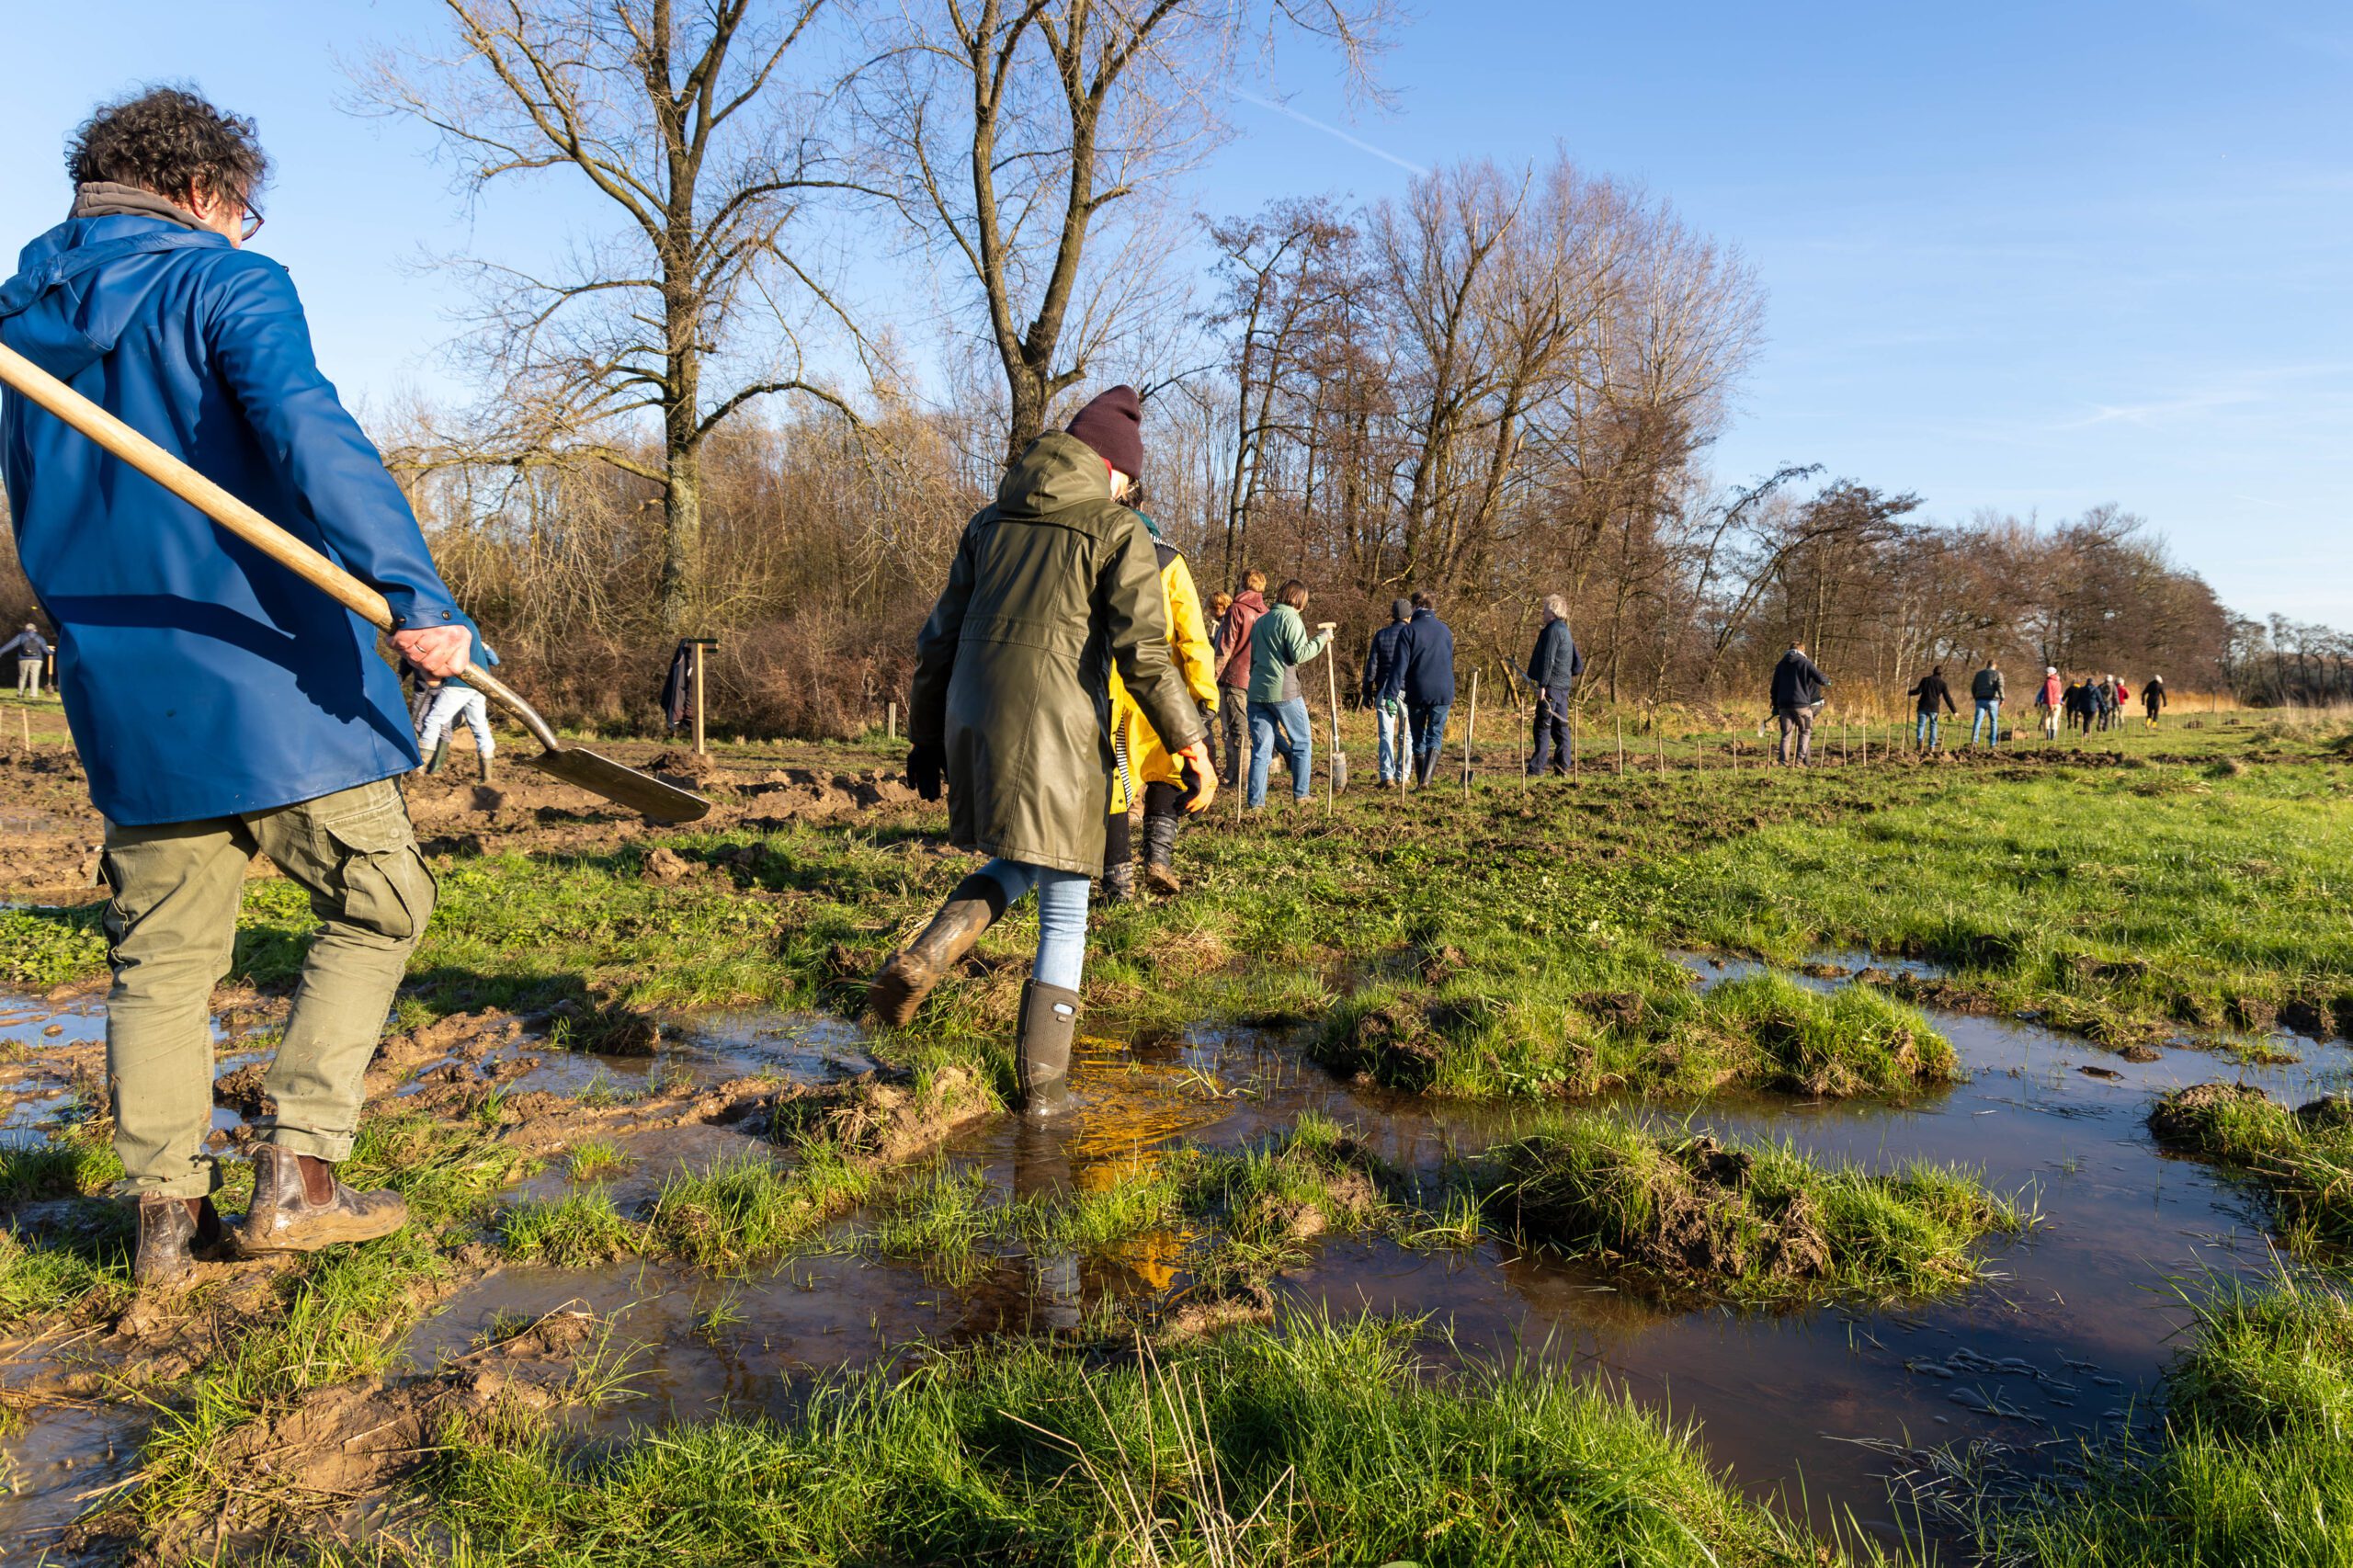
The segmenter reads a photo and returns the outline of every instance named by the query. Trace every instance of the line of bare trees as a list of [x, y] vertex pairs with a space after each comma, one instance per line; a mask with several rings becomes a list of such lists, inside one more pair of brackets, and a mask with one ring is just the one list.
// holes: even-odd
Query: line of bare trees
[[539, 699], [574, 722], [644, 725], [671, 638], [719, 634], [716, 704], [748, 732], [853, 733], [894, 692], [963, 518], [988, 497], [1006, 460], [1099, 385], [1125, 379], [1146, 392], [1149, 505], [1211, 590], [1252, 566], [1307, 579], [1358, 649], [1392, 597], [1414, 586], [1437, 594], [1468, 660], [1511, 679], [1549, 592], [1566, 594], [1589, 665], [1585, 700], [1643, 704], [1745, 700], [1787, 641], [1802, 637], [1850, 691], [1899, 691], [1925, 663], [1983, 658], [2134, 672], [2299, 701], [2345, 680], [2345, 640], [2319, 630], [2234, 623], [2137, 519], [2108, 507], [2050, 528], [1991, 516], [1944, 528], [1922, 520], [1917, 498], [1794, 466], [1727, 489], [1707, 464], [1761, 340], [1762, 291], [1747, 265], [1655, 197], [1556, 157], [1525, 168], [1467, 161], [1357, 210], [1309, 195], [1213, 222], [1182, 210], [1182, 177], [1233, 132], [1222, 82], [1302, 57], [1366, 97], [1396, 21], [1390, 0], [446, 0], [438, 40], [380, 52], [355, 72], [358, 107], [429, 127], [464, 200], [490, 204], [533, 182], [569, 190], [586, 225], [541, 255], [448, 258], [474, 314], [457, 351], [478, 401], [400, 411], [381, 433], [454, 583]]

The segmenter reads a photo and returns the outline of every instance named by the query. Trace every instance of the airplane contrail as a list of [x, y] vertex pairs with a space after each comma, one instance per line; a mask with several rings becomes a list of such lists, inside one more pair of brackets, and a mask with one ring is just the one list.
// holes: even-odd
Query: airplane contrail
[[1299, 111], [1281, 102], [1262, 97], [1240, 88], [1229, 86], [1228, 90], [1233, 97], [1265, 108], [1278, 112], [1336, 139], [1360, 151], [1370, 153], [1418, 176], [1427, 176], [1427, 169], [1339, 129]]

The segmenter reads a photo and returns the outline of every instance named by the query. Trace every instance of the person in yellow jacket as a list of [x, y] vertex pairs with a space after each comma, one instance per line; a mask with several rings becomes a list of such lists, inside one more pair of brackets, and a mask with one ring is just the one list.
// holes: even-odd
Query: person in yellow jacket
[[[1131, 811], [1139, 791], [1144, 805], [1145, 881], [1152, 891], [1168, 896], [1182, 890], [1173, 868], [1173, 851], [1188, 788], [1180, 767], [1112, 670], [1109, 680], [1115, 762], [1103, 881], [1104, 898], [1114, 903], [1133, 896], [1134, 876]], [[1154, 518], [1138, 511], [1154, 542], [1166, 609], [1170, 658], [1204, 715], [1216, 713], [1219, 699], [1215, 662], [1197, 586], [1181, 551], [1165, 540]]]

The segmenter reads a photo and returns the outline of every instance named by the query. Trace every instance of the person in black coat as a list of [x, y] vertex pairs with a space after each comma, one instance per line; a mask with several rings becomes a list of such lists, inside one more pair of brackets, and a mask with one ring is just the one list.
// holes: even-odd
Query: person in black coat
[[1821, 705], [1829, 680], [1807, 655], [1802, 642], [1793, 642], [1772, 671], [1770, 692], [1772, 708], [1780, 729], [1776, 761], [1783, 767], [1792, 764], [1792, 735], [1795, 739], [1794, 763], [1799, 766], [1811, 766], [1811, 742], [1814, 713]]
[[1378, 730], [1380, 782], [1385, 786], [1398, 782], [1407, 765], [1402, 731], [1403, 703], [1382, 696], [1382, 690], [1396, 664], [1401, 644], [1412, 615], [1411, 600], [1400, 597], [1392, 603], [1392, 621], [1373, 634], [1365, 662], [1360, 685], [1361, 699], [1375, 710]]
[[1583, 671], [1584, 660], [1574, 641], [1567, 619], [1568, 605], [1564, 597], [1554, 593], [1543, 600], [1547, 619], [1538, 637], [1525, 674], [1537, 689], [1532, 755], [1525, 769], [1529, 778], [1543, 775], [1549, 763], [1552, 771], [1565, 777], [1571, 767], [1568, 707], [1571, 687]]
[[1943, 714], [1958, 714], [1940, 665], [1935, 667], [1906, 693], [1915, 698], [1915, 749], [1926, 750], [1937, 747], [1940, 719]]

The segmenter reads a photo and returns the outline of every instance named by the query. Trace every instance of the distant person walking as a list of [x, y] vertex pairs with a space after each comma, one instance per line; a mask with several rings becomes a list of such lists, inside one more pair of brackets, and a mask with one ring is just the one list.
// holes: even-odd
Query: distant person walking
[[2117, 710], [2116, 687], [2112, 676], [2102, 675], [2094, 683], [2092, 695], [2098, 728], [2103, 733], [2111, 729], [2116, 722]]
[[[486, 784], [492, 782], [495, 746], [484, 697], [458, 676], [432, 681], [432, 696], [425, 707], [416, 739], [427, 773], [439, 773], [446, 761], [446, 741], [460, 720], [472, 733], [476, 745], [478, 780]], [[485, 664], [494, 664], [485, 644], [482, 649]]]
[[1253, 653], [1252, 636], [1256, 624], [1267, 609], [1263, 595], [1267, 581], [1264, 572], [1253, 570], [1245, 573], [1242, 591], [1232, 597], [1218, 622], [1220, 707], [1223, 745], [1220, 777], [1222, 787], [1234, 788], [1246, 763], [1246, 739]]
[[0, 659], [13, 652], [17, 655], [17, 695], [39, 697], [41, 691], [42, 676], [51, 648], [35, 623], [28, 620], [20, 631], [6, 644], [0, 644]]
[[[1223, 618], [1233, 601], [1233, 595], [1220, 590], [1211, 597], [1206, 614], [1208, 640], [1213, 671], [1222, 667], [1225, 648]], [[1222, 723], [1211, 725], [1206, 737], [1213, 767], [1222, 775], [1224, 749], [1222, 744]], [[1221, 709], [1223, 705], [1223, 691], [1220, 687]]]
[[1573, 765], [1567, 710], [1574, 681], [1582, 674], [1585, 663], [1575, 644], [1567, 620], [1568, 608], [1565, 597], [1556, 594], [1546, 597], [1543, 605], [1547, 619], [1539, 633], [1525, 675], [1537, 688], [1532, 752], [1525, 771], [1530, 777], [1542, 776], [1549, 767], [1557, 775], [1567, 776]]
[[1392, 601], [1392, 620], [1374, 633], [1369, 647], [1359, 687], [1361, 698], [1376, 715], [1379, 745], [1378, 754], [1380, 783], [1385, 787], [1398, 782], [1406, 766], [1403, 704], [1381, 694], [1391, 671], [1394, 668], [1401, 642], [1412, 614], [1411, 600], [1402, 597]]
[[1970, 744], [1974, 747], [1982, 729], [1987, 735], [1989, 744], [1998, 748], [2000, 709], [2006, 695], [2004, 678], [1996, 662], [1991, 659], [1973, 676], [1972, 687], [1974, 709]]
[[1384, 694], [1403, 699], [1420, 786], [1427, 787], [1432, 780], [1444, 743], [1448, 718], [1456, 694], [1453, 633], [1436, 612], [1433, 597], [1418, 589], [1411, 597], [1413, 614], [1400, 642], [1398, 658], [1384, 685]]
[[2055, 666], [2047, 666], [2045, 677], [2038, 689], [2036, 706], [2041, 716], [2041, 728], [2046, 741], [2056, 739], [2060, 723], [2064, 696], [2062, 680]]
[[1940, 665], [1932, 668], [1907, 694], [1915, 698], [1915, 750], [1928, 750], [1938, 746], [1940, 715], [1958, 713]]
[[2097, 710], [2097, 699], [2093, 693], [2090, 681], [2086, 678], [2077, 680], [2067, 687], [2064, 696], [2065, 715], [2068, 730], [2086, 735], [2090, 733]]
[[2153, 676], [2143, 689], [2142, 695], [2146, 727], [2153, 729], [2157, 727], [2161, 712], [2167, 703], [2166, 689], [2161, 676]]
[[1246, 803], [1251, 810], [1263, 809], [1272, 756], [1280, 744], [1291, 772], [1294, 801], [1303, 803], [1311, 796], [1313, 730], [1297, 676], [1297, 667], [1324, 653], [1331, 641], [1334, 623], [1321, 622], [1311, 637], [1301, 614], [1308, 602], [1307, 589], [1298, 579], [1290, 579], [1279, 590], [1277, 605], [1256, 619], [1250, 634], [1250, 679], [1248, 696], [1250, 752]]
[[1769, 699], [1779, 728], [1776, 762], [1780, 766], [1810, 766], [1812, 735], [1815, 713], [1824, 699], [1824, 694], [1830, 682], [1806, 653], [1802, 642], [1793, 642], [1772, 671]]

